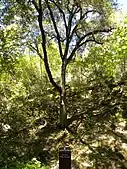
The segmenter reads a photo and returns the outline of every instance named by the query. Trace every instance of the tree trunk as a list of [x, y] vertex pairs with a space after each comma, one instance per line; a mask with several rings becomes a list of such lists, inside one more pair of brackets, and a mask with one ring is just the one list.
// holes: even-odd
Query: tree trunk
[[65, 83], [66, 83], [65, 78], [66, 66], [66, 62], [64, 61], [62, 62], [61, 71], [61, 86], [60, 101], [60, 124], [62, 129], [65, 129], [67, 126], [67, 119], [66, 104], [66, 98]]

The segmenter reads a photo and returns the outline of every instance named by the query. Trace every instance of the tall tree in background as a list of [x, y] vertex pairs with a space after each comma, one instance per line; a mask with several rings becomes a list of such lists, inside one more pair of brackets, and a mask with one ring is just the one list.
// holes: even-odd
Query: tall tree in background
[[[21, 2], [17, 1], [13, 1], [12, 0], [10, 4], [5, 2], [5, 6], [9, 9], [9, 5], [12, 3], [13, 9], [15, 9], [10, 12], [15, 11], [13, 14], [15, 16], [19, 14], [25, 21], [25, 26], [27, 21], [31, 23], [33, 17], [33, 24], [36, 25], [36, 29], [32, 28], [32, 24], [31, 26], [31, 30], [28, 31], [33, 33], [36, 36], [32, 36], [35, 41], [34, 48], [40, 57], [40, 58], [44, 60], [45, 67], [49, 80], [51, 83], [59, 93], [60, 99], [60, 122], [57, 127], [59, 126], [63, 129], [67, 128], [72, 122], [74, 118], [67, 119], [67, 115], [66, 104], [66, 88], [65, 90], [66, 82], [66, 72], [67, 66], [75, 57], [77, 55], [81, 56], [84, 50], [89, 48], [88, 44], [92, 45], [92, 43], [99, 44], [103, 44], [104, 36], [111, 31], [110, 18], [112, 13], [113, 5], [114, 7], [114, 2], [110, 0], [94, 0], [90, 1], [84, 0], [78, 1], [74, 0], [68, 1], [70, 0], [64, 0], [60, 1], [56, 0], [34, 0], [28, 1], [24, 0]], [[58, 52], [61, 59], [61, 70], [60, 68], [61, 74], [60, 79], [61, 81], [59, 85], [54, 78], [50, 67], [48, 54], [47, 50], [48, 44], [53, 40], [58, 46]], [[40, 41], [37, 41], [37, 34], [41, 35]], [[43, 55], [40, 50], [39, 43], [41, 43], [42, 47]], [[18, 7], [14, 6], [14, 4], [18, 4]], [[6, 19], [8, 17], [5, 15]]]

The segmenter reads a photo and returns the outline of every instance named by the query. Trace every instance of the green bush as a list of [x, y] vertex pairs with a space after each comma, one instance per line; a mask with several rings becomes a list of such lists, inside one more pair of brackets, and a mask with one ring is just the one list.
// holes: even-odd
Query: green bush
[[33, 159], [25, 164], [17, 162], [10, 165], [11, 166], [7, 169], [50, 169], [50, 167], [48, 166], [42, 166], [41, 162], [39, 161], [35, 158], [33, 158]]

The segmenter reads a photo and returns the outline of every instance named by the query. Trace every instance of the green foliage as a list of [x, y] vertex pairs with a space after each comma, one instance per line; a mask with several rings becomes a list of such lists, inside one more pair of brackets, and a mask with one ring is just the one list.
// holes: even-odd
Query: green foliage
[[[105, 43], [101, 46], [98, 46], [91, 48], [90, 52], [89, 52], [87, 57], [83, 58], [82, 64], [83, 64], [86, 70], [86, 73], [88, 70], [88, 74], [89, 74], [91, 70], [91, 77], [93, 73], [94, 74], [100, 74], [107, 75], [110, 79], [110, 77], [114, 77], [121, 76], [124, 72], [126, 68], [126, 63], [125, 63], [127, 59], [126, 56], [127, 51], [126, 48], [127, 39], [126, 36], [126, 20], [125, 18], [125, 23], [118, 25], [116, 29], [110, 37], [111, 38], [107, 38]], [[86, 75], [87, 77], [87, 72]]]
[[[79, 149], [81, 144], [84, 145], [82, 149], [91, 151], [86, 155], [88, 156], [81, 155], [79, 161], [91, 161], [93, 169], [98, 167], [96, 166], [105, 167], [114, 165], [121, 166], [125, 163], [125, 156], [122, 160], [118, 158], [126, 152], [122, 148], [122, 144], [126, 142], [126, 138], [124, 134], [122, 136], [117, 130], [122, 122], [126, 128], [126, 108], [125, 101], [127, 97], [126, 94], [126, 85], [119, 85], [118, 83], [126, 80], [126, 71], [122, 76], [118, 68], [121, 65], [126, 52], [122, 49], [120, 54], [118, 54], [121, 43], [114, 47], [114, 39], [118, 38], [119, 32], [117, 35], [118, 28], [102, 47], [93, 47], [87, 57], [78, 58], [68, 66], [66, 91], [67, 103], [67, 109], [69, 118], [77, 116], [75, 120], [69, 127], [73, 130], [66, 134], [63, 133], [58, 130], [43, 130], [43, 126], [46, 121], [48, 127], [56, 124], [59, 119], [59, 98], [58, 94], [55, 90], [49, 83], [45, 72], [43, 63], [32, 53], [26, 50], [26, 56], [19, 57], [13, 67], [7, 69], [13, 69], [15, 73], [14, 74], [3, 71], [0, 76], [1, 77], [0, 90], [0, 137], [0, 162], [1, 168], [22, 168], [24, 169], [42, 167], [40, 163], [26, 162], [35, 157], [43, 163], [50, 163], [50, 159], [57, 159], [57, 151], [59, 146], [66, 143], [70, 144], [75, 151], [78, 149], [78, 153], [72, 155], [75, 157], [80, 151]], [[51, 51], [49, 47], [49, 51], [50, 57], [52, 61], [51, 65], [57, 80], [59, 80], [57, 74], [58, 68], [60, 64], [59, 59], [55, 69], [54, 66], [55, 63], [54, 58], [57, 54], [56, 47], [51, 45]], [[116, 154], [115, 145], [119, 151]], [[126, 31], [125, 34], [123, 33], [121, 38], [125, 37]], [[114, 51], [117, 55], [114, 58]], [[120, 39], [123, 45], [124, 41]]]
[[1, 55], [0, 62], [0, 70], [2, 73], [2, 71], [6, 72], [13, 71], [9, 73], [14, 73], [14, 65], [17, 61], [17, 57], [20, 55], [21, 55], [22, 50], [19, 46], [21, 45], [19, 38], [20, 40], [20, 32], [21, 34], [20, 26], [16, 24], [12, 24], [3, 29], [1, 29], [0, 34], [0, 39], [1, 43], [0, 44], [0, 57]]
[[[14, 66], [15, 74], [10, 74], [7, 72], [1, 74], [0, 93], [1, 93], [0, 98], [0, 137], [1, 135], [0, 144], [0, 163], [1, 167], [8, 166], [12, 162], [16, 160], [25, 161], [29, 160], [35, 156], [37, 156], [43, 163], [49, 158], [45, 156], [46, 152], [48, 156], [48, 152], [43, 151], [44, 143], [39, 143], [37, 140], [38, 137], [36, 135], [39, 126], [44, 126], [45, 118], [51, 121], [53, 117], [50, 117], [50, 113], [56, 109], [55, 102], [51, 101], [53, 97], [51, 91], [52, 89], [47, 80], [45, 73], [41, 74], [40, 68], [39, 61], [36, 57], [31, 58], [28, 56], [24, 57], [20, 57], [17, 62]], [[57, 115], [57, 111], [53, 116], [55, 117]], [[35, 122], [39, 120], [37, 119], [41, 119], [40, 122]], [[46, 138], [43, 138], [43, 142], [44, 142]], [[38, 147], [35, 147], [37, 143]], [[38, 149], [39, 145], [41, 147]], [[49, 107], [48, 109], [47, 104]]]
[[42, 163], [37, 160], [35, 159], [37, 158], [33, 158], [33, 159], [25, 164], [26, 163], [18, 163], [20, 162], [10, 163], [10, 166], [9, 164], [8, 169], [50, 169], [50, 167], [48, 166], [44, 166], [40, 164]]

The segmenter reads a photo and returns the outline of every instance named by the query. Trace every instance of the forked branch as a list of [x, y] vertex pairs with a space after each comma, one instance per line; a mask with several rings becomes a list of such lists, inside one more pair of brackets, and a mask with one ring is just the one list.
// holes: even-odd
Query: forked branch
[[102, 30], [95, 30], [87, 33], [78, 40], [75, 46], [67, 60], [67, 64], [70, 62], [75, 54], [76, 51], [82, 46], [87, 43], [91, 41], [99, 44], [103, 44], [101, 42], [97, 42], [95, 38], [91, 39], [85, 39], [88, 37], [92, 35], [93, 38], [94, 36], [95, 35], [99, 33], [107, 33], [111, 31], [113, 29], [104, 29]]

